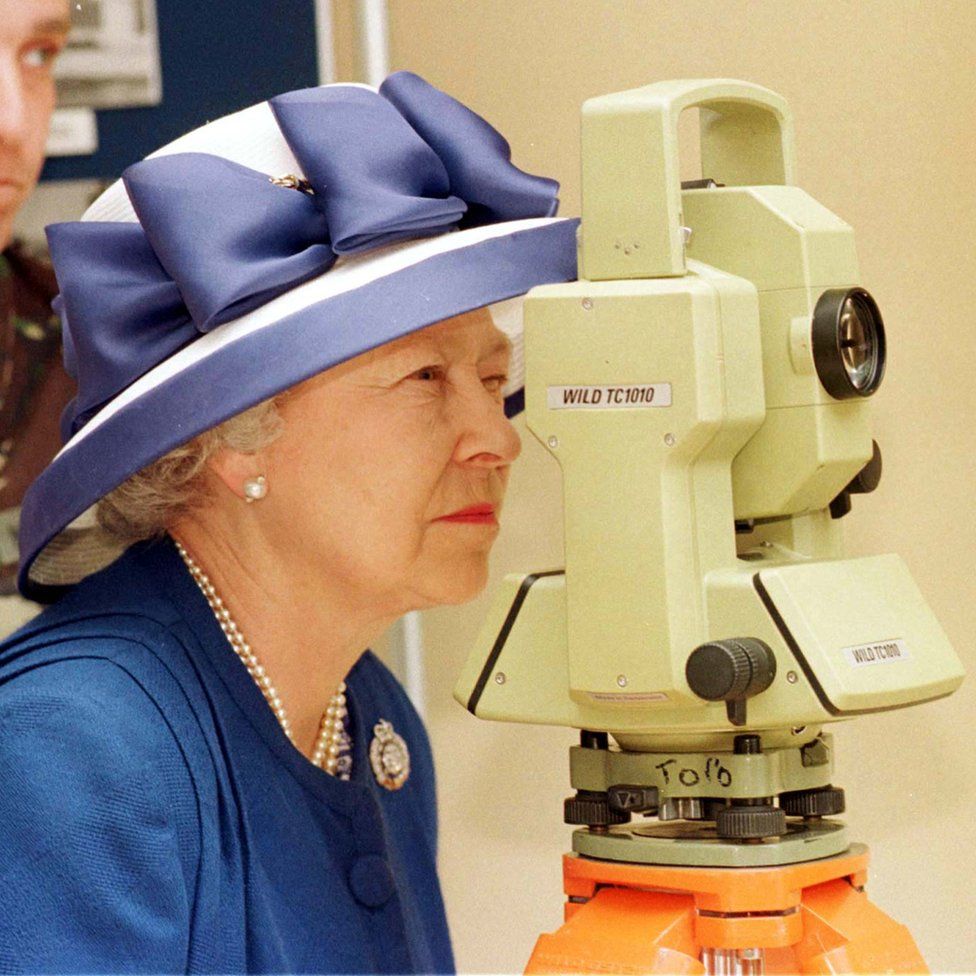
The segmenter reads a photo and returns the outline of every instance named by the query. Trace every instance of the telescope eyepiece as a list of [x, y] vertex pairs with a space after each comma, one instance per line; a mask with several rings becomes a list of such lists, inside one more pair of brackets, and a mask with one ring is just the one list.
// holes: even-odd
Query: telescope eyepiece
[[823, 293], [817, 303], [812, 320], [812, 346], [815, 368], [825, 391], [837, 400], [871, 396], [878, 388], [884, 375], [886, 359], [886, 345], [883, 321], [876, 302], [865, 289], [856, 287], [847, 289], [830, 289]]

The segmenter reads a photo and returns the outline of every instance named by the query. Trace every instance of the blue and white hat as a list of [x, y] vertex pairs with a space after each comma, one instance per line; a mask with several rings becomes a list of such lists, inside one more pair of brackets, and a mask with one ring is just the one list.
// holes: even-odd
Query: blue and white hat
[[521, 408], [521, 295], [538, 285], [576, 278], [576, 219], [556, 219], [558, 183], [525, 173], [511, 164], [509, 144], [484, 119], [414, 74], [399, 71], [379, 87], [339, 84], [291, 92], [207, 124], [135, 164], [89, 208], [81, 221], [50, 226], [48, 236], [59, 285], [66, 365], [78, 382], [78, 394], [63, 416], [64, 447], [24, 497], [21, 519], [21, 591], [34, 599], [49, 599], [116, 558], [122, 551], [94, 523], [94, 504], [128, 477], [179, 445], [241, 411], [340, 362], [443, 319], [486, 305], [517, 346], [505, 404], [510, 415]]

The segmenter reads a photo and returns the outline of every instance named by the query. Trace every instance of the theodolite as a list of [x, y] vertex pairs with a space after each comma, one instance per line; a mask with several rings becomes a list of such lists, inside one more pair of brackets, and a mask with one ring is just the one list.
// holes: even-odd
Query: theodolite
[[[852, 229], [795, 184], [792, 116], [783, 98], [759, 86], [725, 79], [666, 82], [589, 100], [582, 110], [582, 219], [579, 236], [579, 281], [535, 288], [525, 299], [526, 423], [561, 467], [565, 518], [565, 567], [506, 577], [454, 695], [481, 719], [576, 727], [582, 736], [570, 756], [573, 794], [565, 803], [565, 821], [578, 826], [565, 864], [566, 926], [538, 940], [530, 972], [758, 972], [921, 971], [925, 966], [909, 933], [869, 903], [863, 891], [867, 853], [834, 817], [844, 810], [844, 792], [834, 784], [830, 722], [934, 700], [950, 694], [964, 678], [961, 663], [898, 555], [845, 558], [841, 526], [854, 494], [871, 491], [880, 478], [881, 456], [869, 429], [870, 400], [885, 374], [885, 331], [878, 306], [859, 281]], [[699, 109], [702, 181], [679, 183], [678, 117], [691, 107]]]

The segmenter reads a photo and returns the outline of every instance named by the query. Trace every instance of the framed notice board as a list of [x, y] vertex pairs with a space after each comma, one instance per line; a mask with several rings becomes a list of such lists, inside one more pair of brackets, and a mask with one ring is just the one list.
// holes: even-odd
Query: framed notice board
[[116, 179], [124, 168], [187, 131], [216, 118], [285, 91], [318, 84], [318, 75], [314, 0], [156, 0], [162, 91], [161, 104], [141, 107], [97, 110], [98, 147], [94, 154], [48, 158], [42, 173], [42, 180]]

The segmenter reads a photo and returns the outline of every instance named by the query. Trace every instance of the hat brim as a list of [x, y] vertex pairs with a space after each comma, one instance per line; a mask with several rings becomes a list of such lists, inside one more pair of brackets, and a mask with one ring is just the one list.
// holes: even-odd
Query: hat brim
[[[232, 416], [342, 362], [436, 322], [524, 294], [537, 285], [576, 279], [576, 218], [541, 218], [497, 224], [389, 247], [345, 262], [251, 313], [208, 332], [148, 372], [108, 404], [72, 438], [26, 494], [21, 515], [20, 541], [22, 557], [19, 586], [26, 597], [44, 602], [59, 598], [64, 589], [114, 560], [123, 549], [96, 528], [89, 512], [98, 500], [151, 462]], [[507, 390], [509, 413], [521, 407], [521, 381]], [[510, 326], [513, 341], [520, 341], [520, 320]]]

